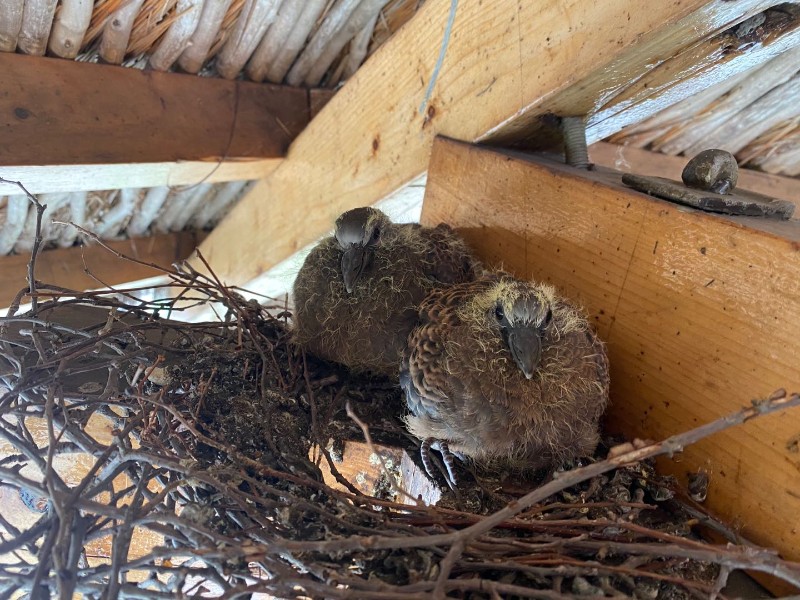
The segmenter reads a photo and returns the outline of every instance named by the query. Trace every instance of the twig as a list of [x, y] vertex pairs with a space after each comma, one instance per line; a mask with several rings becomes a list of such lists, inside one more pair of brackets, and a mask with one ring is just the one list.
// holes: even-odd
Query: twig
[[[188, 591], [230, 597], [259, 592], [275, 596], [416, 600], [454, 596], [564, 598], [578, 585], [605, 596], [639, 594], [657, 584], [703, 598], [723, 587], [727, 571], [746, 569], [770, 573], [790, 582], [800, 581], [800, 566], [772, 552], [748, 546], [713, 546], [672, 533], [695, 521], [682, 512], [663, 530], [642, 524], [665, 514], [654, 510], [645, 521], [637, 520], [638, 512], [675, 503], [643, 503], [642, 491], [658, 484], [647, 465], [625, 466], [636, 460], [681, 450], [687, 444], [759, 415], [800, 404], [798, 396], [779, 393], [736, 414], [657, 444], [617, 447], [608, 459], [563, 475], [488, 517], [438, 506], [406, 505], [330, 486], [307, 457], [314, 440], [322, 448], [329, 431], [361, 432], [393, 486], [397, 485], [372, 441], [396, 436], [399, 407], [385, 403], [371, 415], [354, 404], [357, 395], [395, 397], [392, 384], [354, 377], [335, 367], [304, 359], [289, 342], [285, 312], [276, 317], [222, 284], [200, 256], [208, 275], [189, 269], [167, 272], [180, 298], [208, 297], [222, 303], [230, 316], [225, 324], [182, 324], [153, 317], [152, 310], [172, 310], [177, 299], [131, 307], [107, 290], [83, 293], [36, 282], [35, 296], [54, 300], [40, 303], [34, 315], [0, 319], [7, 332], [0, 343], [3, 384], [9, 389], [0, 397], [0, 439], [13, 450], [0, 463], [3, 485], [48, 498], [53, 512], [27, 529], [0, 521], [0, 551], [10, 557], [0, 568], [0, 599], [13, 591], [90, 597], [171, 598]], [[59, 477], [60, 460], [80, 450], [91, 462], [77, 487]], [[127, 550], [132, 534], [141, 530], [163, 537], [164, 543], [133, 559]], [[114, 539], [113, 552], [104, 560], [94, 555], [91, 568], [81, 556], [101, 540]], [[598, 478], [569, 492], [580, 499], [561, 502], [551, 495], [614, 468], [621, 477]], [[631, 502], [611, 502], [610, 490], [632, 476]], [[723, 569], [693, 581], [689, 566], [709, 563]], [[145, 376], [155, 364], [170, 369], [170, 379], [151, 381]], [[38, 548], [39, 564], [25, 563], [25, 547]], [[141, 584], [125, 580], [133, 570], [147, 575]], [[99, 415], [110, 420], [111, 434], [95, 425]], [[44, 474], [41, 480], [26, 474], [27, 464]], [[345, 393], [355, 400], [342, 410]], [[88, 381], [92, 390], [78, 391]]]
[[585, 467], [565, 472], [561, 476], [533, 491], [482, 521], [452, 535], [453, 540], [469, 540], [487, 532], [504, 521], [516, 515], [548, 497], [567, 488], [622, 466], [662, 455], [672, 455], [683, 450], [684, 447], [714, 434], [744, 423], [755, 418], [800, 405], [800, 394], [787, 395], [786, 390], [777, 390], [766, 399], [753, 401], [751, 406], [686, 432], [672, 436], [659, 443], [644, 445], [637, 448], [630, 444], [612, 450], [608, 459]]
[[323, 439], [319, 429], [317, 404], [310, 380], [305, 352], [303, 352], [303, 372], [311, 413], [312, 431], [314, 435], [317, 445], [325, 458], [329, 468], [336, 481], [358, 497], [364, 494], [349, 481], [343, 477], [336, 467], [329, 452], [326, 447], [326, 440]]
[[[0, 177], [0, 183], [16, 185], [27, 196], [30, 201], [36, 208], [36, 224], [34, 242], [30, 260], [28, 264], [28, 274], [29, 294], [32, 300], [32, 309], [35, 311], [38, 305], [38, 301], [35, 293], [36, 291], [35, 267], [37, 257], [42, 245], [42, 220], [44, 212], [47, 207], [39, 202], [38, 198], [29, 192], [21, 182], [9, 180]], [[10, 312], [9, 316], [15, 314]]]
[[[569, 487], [622, 466], [661, 455], [672, 455], [688, 445], [752, 419], [800, 405], [800, 394], [787, 395], [782, 389], [765, 400], [754, 401], [752, 406], [683, 433], [672, 436], [661, 442], [637, 447], [628, 444], [611, 458], [565, 473], [475, 524], [454, 533], [431, 535], [425, 537], [400, 539], [376, 537], [364, 538], [356, 536], [343, 540], [312, 542], [283, 542], [284, 548], [289, 551], [348, 552], [356, 550], [390, 548], [417, 548], [450, 545], [458, 541], [466, 542], [486, 533], [541, 501]], [[251, 548], [245, 553], [258, 555], [259, 549]]]

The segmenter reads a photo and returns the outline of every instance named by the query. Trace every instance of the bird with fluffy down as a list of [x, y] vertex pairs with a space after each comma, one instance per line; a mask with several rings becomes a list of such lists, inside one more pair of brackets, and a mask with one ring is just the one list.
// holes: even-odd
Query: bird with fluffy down
[[485, 465], [503, 463], [531, 469], [556, 466], [571, 459], [592, 454], [599, 440], [599, 421], [607, 405], [609, 392], [608, 362], [604, 344], [595, 336], [584, 313], [559, 295], [552, 286], [518, 280], [505, 273], [488, 274], [477, 280], [432, 291], [420, 305], [417, 325], [410, 334], [400, 376], [410, 412], [406, 418], [408, 430], [422, 441], [422, 460], [431, 476], [430, 448], [439, 449], [445, 461], [451, 486], [455, 484], [454, 455]]
[[395, 224], [381, 211], [371, 207], [361, 207], [345, 212], [336, 220], [334, 235], [323, 239], [311, 252], [301, 268], [293, 288], [294, 314], [294, 340], [312, 354], [340, 363], [356, 371], [369, 371], [397, 378], [401, 356], [416, 318], [418, 305], [427, 294], [439, 287], [473, 280], [481, 267], [461, 238], [446, 224], [431, 228], [415, 224]]

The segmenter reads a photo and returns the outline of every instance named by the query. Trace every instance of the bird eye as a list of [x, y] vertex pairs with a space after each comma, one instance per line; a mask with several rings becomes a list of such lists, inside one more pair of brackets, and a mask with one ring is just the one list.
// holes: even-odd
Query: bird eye
[[552, 320], [552, 310], [548, 308], [547, 312], [542, 322], [541, 327], [544, 328], [548, 326]]
[[505, 317], [504, 312], [502, 306], [498, 304], [495, 309], [495, 315], [498, 321], [502, 321]]
[[373, 232], [372, 237], [373, 241], [377, 241], [379, 239], [380, 235], [380, 228], [376, 227]]

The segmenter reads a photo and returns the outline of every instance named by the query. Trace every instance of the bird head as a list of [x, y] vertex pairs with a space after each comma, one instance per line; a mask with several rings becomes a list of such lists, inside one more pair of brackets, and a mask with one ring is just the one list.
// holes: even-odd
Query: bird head
[[545, 286], [539, 287], [522, 281], [502, 282], [498, 287], [494, 304], [490, 308], [491, 314], [490, 318], [495, 321], [505, 344], [510, 352], [515, 363], [527, 379], [531, 379], [538, 368], [541, 360], [543, 340], [553, 320], [553, 306], [552, 289]]
[[376, 249], [381, 245], [382, 238], [385, 232], [392, 223], [384, 213], [377, 209], [370, 207], [359, 207], [343, 213], [336, 221], [334, 235], [342, 251], [341, 271], [346, 290], [351, 293], [356, 283], [364, 270], [370, 266]]

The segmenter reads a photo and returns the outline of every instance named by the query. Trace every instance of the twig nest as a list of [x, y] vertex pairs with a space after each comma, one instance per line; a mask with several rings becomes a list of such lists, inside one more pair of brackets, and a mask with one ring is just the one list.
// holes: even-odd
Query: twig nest
[[686, 186], [720, 194], [729, 194], [736, 186], [738, 179], [738, 165], [734, 156], [729, 152], [718, 149], [709, 149], [701, 152], [688, 162], [682, 173], [682, 180]]

